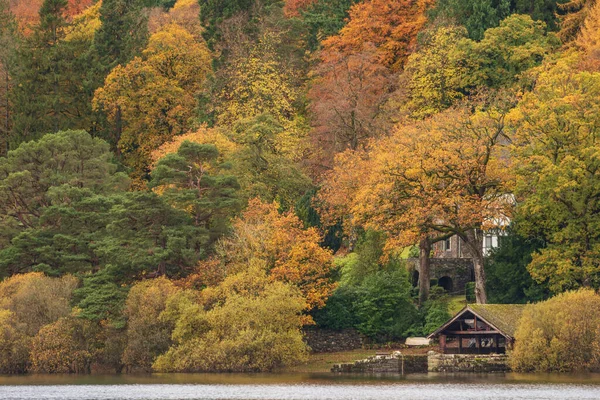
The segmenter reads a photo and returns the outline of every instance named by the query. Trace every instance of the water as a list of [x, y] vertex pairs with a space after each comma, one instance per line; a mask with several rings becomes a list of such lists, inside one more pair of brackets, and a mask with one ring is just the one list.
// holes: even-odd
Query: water
[[496, 399], [501, 400], [532, 399], [557, 400], [600, 400], [600, 375], [521, 375], [517, 374], [481, 375], [447, 375], [437, 374], [411, 375], [407, 377], [363, 377], [296, 374], [292, 375], [192, 374], [156, 374], [152, 375], [94, 376], [52, 376], [38, 375], [11, 377], [0, 377], [0, 400], [39, 400], [43, 399], [68, 400], [283, 400], [449, 400], [457, 399], [466, 400]]

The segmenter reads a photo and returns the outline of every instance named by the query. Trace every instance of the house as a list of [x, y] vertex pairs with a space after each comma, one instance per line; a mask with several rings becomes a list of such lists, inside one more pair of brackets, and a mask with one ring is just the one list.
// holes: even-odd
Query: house
[[503, 354], [512, 346], [517, 325], [525, 305], [515, 304], [469, 304], [456, 315], [434, 332], [427, 337], [431, 339], [438, 339], [441, 353], [448, 354]]

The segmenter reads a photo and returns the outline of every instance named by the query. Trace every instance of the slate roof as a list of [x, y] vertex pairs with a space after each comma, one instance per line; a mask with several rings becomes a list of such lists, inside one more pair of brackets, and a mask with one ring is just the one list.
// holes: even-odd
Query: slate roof
[[520, 318], [526, 305], [522, 304], [469, 304], [464, 308], [455, 316], [427, 337], [430, 338], [436, 336], [449, 326], [453, 322], [466, 312], [470, 311], [499, 331], [506, 337], [513, 338]]

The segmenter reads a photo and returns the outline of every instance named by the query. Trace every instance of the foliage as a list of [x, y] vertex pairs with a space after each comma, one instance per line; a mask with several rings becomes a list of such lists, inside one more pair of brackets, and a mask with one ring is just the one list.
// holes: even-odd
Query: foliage
[[217, 108], [218, 114], [218, 124], [225, 126], [231, 126], [238, 120], [255, 117], [264, 113], [270, 113], [279, 123], [284, 124], [294, 119], [294, 103], [298, 96], [297, 90], [292, 84], [291, 75], [285, 71], [283, 61], [278, 56], [276, 48], [281, 42], [282, 38], [279, 33], [266, 31], [258, 40], [254, 46], [250, 49], [249, 54], [241, 56], [230, 61], [228, 81], [219, 96], [221, 105]]
[[355, 309], [355, 304], [357, 296], [357, 289], [349, 286], [339, 286], [327, 300], [326, 304], [323, 308], [313, 310], [311, 314], [317, 326], [320, 328], [335, 330], [339, 331], [357, 326], [360, 321], [357, 317]]
[[280, 214], [276, 203], [264, 203], [256, 199], [249, 201], [248, 207], [241, 217], [233, 220], [233, 233], [221, 242], [218, 251], [225, 269], [229, 275], [244, 271], [250, 263], [261, 262], [270, 278], [297, 286], [303, 294], [306, 310], [322, 307], [336, 285], [331, 278], [333, 270], [333, 258], [331, 252], [319, 246], [321, 235], [315, 228], [305, 229], [298, 217], [291, 212]]
[[122, 187], [124, 182], [123, 175], [116, 173], [117, 166], [111, 161], [108, 145], [99, 139], [95, 139], [83, 131], [68, 131], [45, 136], [38, 141], [27, 143], [10, 152], [6, 158], [0, 159], [0, 211], [4, 234], [33, 227], [38, 223], [42, 209], [51, 203], [53, 188], [70, 187], [84, 188], [94, 192], [111, 192], [115, 188]]
[[370, 43], [375, 46], [382, 65], [397, 70], [401, 69], [409, 53], [414, 50], [418, 33], [427, 21], [425, 13], [435, 2], [428, 0], [409, 1], [401, 0], [373, 0], [355, 4], [349, 11], [349, 21], [340, 31], [338, 35], [329, 38], [323, 42], [325, 55], [329, 52], [340, 53], [345, 56], [362, 52], [365, 43]]
[[398, 269], [390, 272], [384, 271], [377, 272], [366, 277], [363, 282], [357, 289], [357, 299], [355, 304], [356, 314], [360, 322], [357, 327], [361, 333], [377, 341], [390, 341], [402, 338], [419, 318], [419, 314], [410, 297], [411, 286], [409, 282], [406, 270]]
[[[308, 36], [306, 40], [309, 49], [315, 51], [319, 46], [321, 41], [325, 40], [329, 37], [338, 34], [345, 24], [349, 16], [348, 11], [359, 0], [297, 0], [295, 3], [303, 6], [298, 11], [301, 16], [302, 24], [306, 27]], [[294, 2], [289, 0], [286, 4], [287, 9], [290, 10], [289, 14], [293, 14], [294, 6], [289, 4]]]
[[390, 83], [390, 75], [388, 69], [381, 65], [376, 50], [371, 46], [365, 44], [365, 47], [348, 55], [337, 51], [325, 49], [322, 54], [322, 61], [315, 71], [315, 80], [308, 94], [312, 102], [309, 110], [314, 115], [313, 122], [312, 140], [316, 145], [314, 157], [320, 165], [330, 166], [335, 153], [350, 149], [355, 150], [364, 148], [370, 138], [382, 136], [382, 127], [379, 120], [380, 109], [386, 97], [386, 92]]
[[533, 235], [541, 234], [546, 238], [547, 246], [534, 254], [528, 269], [534, 279], [539, 282], [548, 281], [550, 290], [556, 293], [585, 286], [599, 287], [600, 281], [599, 266], [597, 260], [599, 245], [597, 232], [598, 216], [599, 161], [596, 145], [599, 120], [596, 114], [587, 111], [598, 107], [598, 92], [600, 88], [600, 77], [598, 73], [576, 72], [577, 54], [572, 54], [545, 66], [539, 76], [534, 90], [526, 94], [511, 115], [512, 124], [516, 128], [513, 149], [515, 155], [514, 166], [517, 176], [515, 192], [520, 200], [518, 212], [522, 219], [518, 226], [520, 234]]
[[300, 313], [304, 306], [304, 300], [298, 291], [287, 284], [269, 279], [262, 266], [250, 265], [246, 271], [230, 276], [217, 287], [204, 294], [205, 307], [209, 306], [209, 310], [205, 312], [188, 302], [180, 311], [173, 334], [174, 346], [165, 354], [159, 357], [154, 364], [154, 369], [162, 372], [246, 371], [251, 372], [266, 371], [295, 364], [306, 358], [306, 346], [303, 342], [300, 331], [301, 323]]
[[74, 291], [74, 302], [80, 310], [78, 317], [87, 319], [98, 322], [103, 321], [109, 321], [117, 325], [123, 325], [121, 319], [123, 306], [127, 295], [126, 289], [118, 285], [114, 281], [114, 277], [107, 268], [94, 274], [90, 274], [83, 277], [83, 282], [82, 286]]
[[440, 0], [431, 14], [433, 18], [447, 18], [455, 21], [466, 28], [471, 39], [478, 40], [482, 40], [485, 30], [498, 26], [500, 21], [509, 16], [512, 10], [511, 1], [507, 0], [476, 0], [472, 1], [450, 0]]
[[600, 330], [600, 320], [596, 311], [600, 305], [600, 297], [593, 290], [583, 289], [577, 291], [565, 292], [544, 302], [528, 305], [523, 312], [515, 336], [515, 347], [510, 357], [510, 362], [513, 369], [517, 371], [530, 372], [564, 372], [597, 370], [600, 360], [598, 337]]
[[61, 278], [51, 278], [39, 273], [31, 273], [13, 276], [0, 282], [0, 308], [12, 312], [10, 318], [15, 321], [15, 326], [24, 334], [31, 337], [35, 335], [42, 327], [70, 314], [71, 310], [70, 304], [72, 293], [78, 283], [77, 279], [72, 276], [65, 276]]
[[600, 71], [600, 37], [599, 33], [600, 27], [600, 3], [596, 2], [593, 6], [590, 6], [586, 17], [583, 21], [580, 31], [576, 39], [576, 43], [578, 46], [586, 54], [590, 64], [591, 64], [589, 68], [595, 71]]
[[359, 286], [369, 276], [380, 271], [390, 271], [398, 268], [398, 261], [392, 257], [384, 257], [384, 247], [387, 239], [385, 234], [372, 230], [368, 230], [358, 239], [354, 252], [349, 254], [346, 258], [346, 260], [341, 262], [341, 276], [340, 283], [345, 286]]
[[411, 55], [408, 60], [406, 68], [410, 90], [407, 106], [413, 117], [421, 118], [433, 115], [456, 104], [464, 98], [482, 90], [519, 87], [528, 86], [526, 72], [533, 67], [538, 66], [542, 61], [559, 43], [553, 35], [547, 34], [543, 23], [522, 15], [513, 15], [500, 22], [500, 27], [489, 28], [480, 42], [466, 38], [466, 31], [461, 27], [438, 27], [422, 34], [423, 48]]
[[311, 181], [302, 170], [299, 162], [303, 147], [304, 126], [300, 119], [289, 124], [281, 124], [272, 114], [262, 114], [252, 118], [238, 120], [233, 127], [231, 135], [238, 146], [238, 152], [231, 157], [232, 171], [238, 176], [244, 197], [248, 199], [256, 197], [266, 201], [278, 201], [284, 209], [288, 209], [311, 188]]
[[511, 228], [504, 235], [499, 237], [499, 247], [492, 250], [487, 260], [486, 267], [486, 274], [488, 286], [487, 293], [491, 304], [518, 304], [543, 300], [548, 297], [547, 284], [537, 284], [526, 269], [532, 259], [532, 254], [544, 247], [544, 241], [538, 238], [524, 238], [515, 233], [515, 229]]
[[24, 333], [19, 330], [19, 326], [14, 313], [5, 309], [0, 309], [0, 373], [5, 374], [26, 373], [29, 363], [29, 357], [30, 339]]
[[177, 294], [179, 289], [170, 281], [162, 277], [157, 279], [140, 282], [133, 286], [129, 292], [125, 306], [124, 315], [127, 319], [127, 340], [123, 355], [123, 364], [130, 370], [141, 369], [147, 371], [151, 371], [152, 364], [158, 356], [166, 352], [171, 344], [171, 333], [174, 327], [170, 322], [159, 318], [162, 312], [166, 309], [168, 299]]
[[219, 150], [213, 144], [199, 144], [186, 141], [181, 144], [176, 154], [169, 154], [158, 162], [152, 174], [151, 187], [161, 187], [162, 197], [175, 207], [184, 210], [190, 214], [196, 227], [202, 229], [209, 238], [210, 243], [214, 242], [222, 234], [226, 231], [229, 217], [238, 209], [239, 204], [236, 193], [239, 186], [235, 177], [221, 173], [215, 164], [219, 156]]
[[31, 371], [38, 373], [90, 373], [96, 350], [94, 339], [97, 333], [97, 326], [90, 321], [70, 316], [60, 318], [55, 322], [43, 327], [33, 339], [31, 346]]
[[431, 240], [449, 234], [458, 234], [470, 250], [475, 267], [478, 301], [485, 302], [485, 275], [483, 269], [482, 238], [478, 231], [501, 224], [510, 209], [510, 202], [506, 197], [510, 178], [502, 151], [504, 134], [504, 113], [502, 109], [491, 108], [471, 114], [460, 109], [438, 115], [431, 120], [414, 124], [399, 125], [391, 136], [374, 143], [369, 153], [349, 152], [338, 157], [338, 165], [330, 174], [321, 195], [326, 211], [338, 217], [345, 217], [347, 228], [362, 226], [388, 233], [387, 249], [409, 246], [425, 238]]
[[67, 21], [67, 0], [45, 0], [40, 10], [40, 23], [35, 26], [31, 35], [25, 38], [16, 55], [16, 63], [12, 73], [12, 78], [15, 82], [11, 94], [13, 109], [11, 116], [12, 130], [10, 140], [11, 148], [15, 148], [22, 142], [39, 138], [47, 133], [70, 129], [90, 129], [93, 118], [90, 107], [90, 98], [84, 83], [86, 74], [84, 60], [89, 41], [65, 41], [67, 31], [70, 25]]

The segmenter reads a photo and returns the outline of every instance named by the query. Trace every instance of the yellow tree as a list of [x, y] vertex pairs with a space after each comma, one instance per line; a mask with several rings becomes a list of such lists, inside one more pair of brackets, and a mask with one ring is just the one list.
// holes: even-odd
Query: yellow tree
[[580, 32], [575, 43], [587, 54], [588, 68], [596, 71], [600, 70], [600, 2], [596, 2], [590, 9], [584, 21]]
[[218, 115], [217, 122], [223, 126], [232, 126], [236, 121], [257, 116], [266, 113], [273, 115], [279, 123], [288, 125], [295, 117], [294, 103], [298, 96], [297, 90], [291, 83], [289, 73], [284, 70], [282, 62], [278, 58], [275, 47], [281, 39], [277, 33], [266, 31], [247, 56], [241, 56], [232, 61], [228, 69], [229, 77], [224, 89], [220, 95], [221, 99], [220, 104], [217, 108]]
[[233, 231], [231, 236], [223, 240], [218, 251], [228, 275], [243, 271], [253, 262], [262, 261], [271, 279], [288, 283], [297, 286], [304, 296], [306, 310], [322, 307], [335, 288], [332, 275], [334, 266], [331, 251], [324, 249], [320, 246], [321, 234], [314, 228], [304, 229], [303, 224], [296, 215], [291, 212], [280, 214], [277, 203], [264, 203], [254, 198], [250, 202], [242, 217], [233, 221]]
[[176, 81], [178, 86], [185, 91], [194, 94], [199, 92], [212, 70], [211, 66], [212, 56], [205, 42], [198, 40], [184, 28], [176, 24], [169, 24], [151, 36], [143, 55], [147, 62], [158, 71], [161, 76]]
[[93, 104], [95, 109], [104, 111], [113, 127], [113, 136], [111, 142], [117, 143], [118, 152], [124, 157], [125, 164], [133, 169], [134, 178], [143, 179], [147, 175], [151, 152], [176, 135], [186, 132], [189, 126], [189, 120], [192, 116], [195, 103], [193, 96], [178, 86], [176, 81], [162, 76], [149, 64], [139, 58], [135, 58], [125, 67], [117, 66], [106, 79], [104, 86], [96, 91]]
[[583, 287], [600, 287], [600, 237], [598, 228], [600, 224], [600, 154], [598, 150], [600, 119], [597, 111], [600, 107], [600, 72], [578, 71], [581, 55], [577, 53], [567, 53], [554, 63], [549, 63], [543, 67], [533, 91], [526, 94], [510, 115], [510, 122], [515, 132], [512, 150], [514, 155], [514, 168], [517, 178], [515, 191], [518, 201], [517, 216], [522, 234], [536, 235], [545, 239], [547, 246], [534, 255], [528, 269], [534, 279], [548, 282], [551, 290], [556, 292]]
[[210, 71], [211, 58], [204, 42], [199, 42], [184, 29], [176, 25], [167, 25], [164, 29], [152, 35], [142, 58], [136, 58], [125, 66], [117, 66], [107, 77], [104, 86], [96, 91], [93, 103], [94, 108], [105, 113], [112, 126], [111, 143], [116, 144], [118, 152], [122, 154], [126, 165], [133, 169], [134, 178], [142, 179], [147, 177], [151, 153], [173, 137], [188, 132], [196, 103], [195, 97]]

